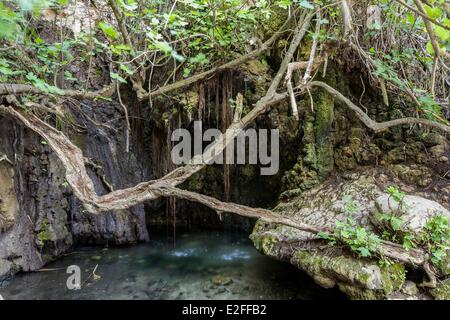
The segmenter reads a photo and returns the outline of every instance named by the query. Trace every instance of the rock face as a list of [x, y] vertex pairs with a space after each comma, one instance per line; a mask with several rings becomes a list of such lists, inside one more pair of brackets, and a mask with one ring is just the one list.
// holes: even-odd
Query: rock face
[[[310, 233], [297, 230], [286, 226], [268, 224], [258, 221], [251, 236], [256, 248], [265, 254], [280, 260], [289, 262], [306, 272], [320, 285], [325, 288], [337, 286], [352, 299], [413, 299], [430, 297], [423, 291], [415, 291], [410, 281], [406, 281], [406, 271], [404, 265], [397, 263], [386, 265], [380, 265], [376, 259], [360, 258], [343, 248], [330, 245], [318, 236]], [[292, 195], [277, 206], [275, 210], [296, 220], [317, 226], [334, 227], [337, 221], [342, 221], [350, 215], [364, 227], [375, 232], [375, 226], [371, 224], [370, 215], [377, 210], [377, 206], [385, 204], [388, 197], [384, 192], [385, 188], [392, 183], [380, 170], [372, 168], [359, 173], [354, 173], [342, 176], [333, 176], [317, 187], [296, 195]], [[446, 208], [437, 203], [418, 196], [412, 196], [404, 200], [409, 203], [418, 205], [410, 213], [415, 213], [415, 217], [411, 222], [411, 226], [421, 225], [421, 220], [426, 221], [427, 213], [432, 214], [434, 210], [448, 212]], [[350, 211], [349, 206], [358, 209]]]
[[[126, 212], [112, 212], [96, 216], [86, 215], [78, 200], [73, 197], [64, 176], [64, 170], [56, 157], [44, 141], [34, 133], [8, 118], [0, 116], [0, 159], [4, 154], [9, 161], [0, 161], [0, 238], [0, 284], [6, 278], [19, 270], [30, 271], [39, 269], [48, 261], [64, 252], [76, 242], [88, 243], [109, 242], [113, 244], [120, 244], [144, 241], [148, 238], [145, 222], [144, 206], [137, 206]], [[92, 161], [104, 164], [104, 174], [116, 189], [135, 184], [143, 179], [143, 171], [134, 157], [123, 152], [123, 133], [115, 133], [104, 128], [95, 130], [84, 117], [81, 122], [85, 124], [86, 132], [76, 135], [67, 131], [73, 141], [78, 144]], [[108, 107], [104, 105], [100, 112], [95, 113], [96, 108], [90, 108], [84, 114], [101, 122], [114, 118], [116, 112], [113, 106]], [[104, 193], [107, 189], [98, 172], [91, 170], [90, 173], [98, 193]]]
[[17, 198], [15, 194], [14, 185], [14, 172], [12, 167], [9, 161], [11, 161], [4, 156], [3, 157], [4, 161], [0, 162], [0, 232], [9, 228], [14, 224], [18, 211], [18, 205]]

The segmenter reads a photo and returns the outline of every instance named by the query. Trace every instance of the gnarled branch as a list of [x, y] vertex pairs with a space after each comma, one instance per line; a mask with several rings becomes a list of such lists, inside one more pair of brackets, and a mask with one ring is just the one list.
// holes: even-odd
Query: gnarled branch
[[307, 84], [311, 87], [320, 87], [328, 91], [331, 95], [347, 105], [351, 110], [355, 112], [357, 116], [367, 127], [375, 132], [380, 132], [385, 130], [391, 127], [402, 125], [420, 124], [438, 129], [450, 134], [450, 126], [437, 122], [426, 119], [420, 118], [407, 117], [388, 121], [379, 123], [373, 120], [362, 110], [351, 101], [343, 95], [338, 91], [327, 84], [323, 82], [317, 81], [313, 81]]
[[[109, 97], [113, 95], [115, 88], [116, 83], [114, 80], [112, 83], [106, 86], [99, 90], [95, 91], [91, 91], [69, 90], [61, 90], [61, 96], [84, 99], [92, 99], [104, 97]], [[0, 95], [19, 94], [51, 94], [34, 86], [26, 84], [18, 84], [0, 83]]]

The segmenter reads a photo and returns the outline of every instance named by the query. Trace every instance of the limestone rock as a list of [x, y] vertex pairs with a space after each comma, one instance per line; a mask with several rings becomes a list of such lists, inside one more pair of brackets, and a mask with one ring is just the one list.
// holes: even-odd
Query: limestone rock
[[[399, 212], [399, 216], [404, 222], [403, 228], [418, 235], [423, 229], [430, 218], [438, 214], [442, 214], [450, 219], [450, 212], [440, 204], [434, 201], [426, 199], [422, 197], [410, 195], [406, 195], [400, 205], [388, 194], [383, 194], [375, 200], [376, 207], [374, 211], [372, 211], [372, 215], [376, 214], [379, 212], [389, 213], [394, 212]], [[373, 223], [377, 223], [378, 219], [373, 219]]]
[[[15, 221], [19, 205], [18, 204], [14, 188], [14, 173], [13, 169], [11, 165], [5, 161], [0, 162], [0, 235], [4, 231], [12, 227]], [[0, 155], [2, 154], [0, 151]]]
[[[258, 221], [250, 238], [258, 250], [269, 256], [282, 261], [287, 261], [309, 274], [318, 285], [326, 288], [337, 287], [351, 299], [430, 299], [427, 292], [418, 292], [416, 285], [406, 280], [406, 273], [404, 265], [397, 263], [381, 267], [377, 259], [363, 259], [345, 250], [325, 245], [318, 235], [281, 225], [275, 225]], [[350, 215], [362, 226], [373, 232], [377, 232], [372, 220], [372, 215], [389, 204], [392, 209], [394, 205], [384, 191], [387, 186], [393, 185], [393, 176], [384, 171], [375, 169], [362, 172], [350, 172], [329, 178], [320, 185], [307, 191], [295, 190], [284, 193], [282, 201], [274, 210], [295, 220], [321, 227], [333, 228], [337, 221], [342, 221]], [[448, 211], [437, 202], [416, 196], [407, 196], [405, 201], [410, 205], [408, 220], [409, 227], [418, 232], [425, 226], [427, 218], [441, 211], [448, 216]], [[349, 201], [358, 208], [349, 214], [348, 205]], [[400, 189], [404, 190], [405, 185], [400, 185]]]

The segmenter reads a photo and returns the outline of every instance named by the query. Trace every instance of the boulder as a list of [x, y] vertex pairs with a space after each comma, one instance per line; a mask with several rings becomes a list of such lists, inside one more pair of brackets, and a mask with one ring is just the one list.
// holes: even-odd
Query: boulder
[[12, 271], [13, 265], [10, 261], [3, 259], [0, 258], [0, 289], [2, 286], [2, 282], [7, 279], [11, 275]]
[[[282, 225], [272, 224], [258, 220], [250, 237], [256, 248], [264, 254], [282, 261], [287, 261], [310, 275], [317, 284], [325, 288], [337, 287], [351, 299], [426, 299], [431, 297], [423, 290], [418, 291], [416, 284], [406, 280], [405, 266], [399, 263], [387, 264], [380, 264], [377, 258], [361, 258], [346, 249], [336, 246], [327, 245], [319, 235]], [[381, 170], [374, 169], [363, 172], [346, 173], [329, 178], [319, 186], [306, 191], [286, 193], [282, 202], [273, 210], [294, 220], [320, 227], [334, 228], [337, 221], [343, 221], [350, 216], [360, 225], [370, 231], [377, 233], [378, 226], [372, 223], [372, 216], [381, 210], [395, 209], [395, 204], [383, 190], [395, 183]], [[405, 201], [409, 206], [405, 218], [408, 222], [407, 226], [416, 232], [420, 232], [424, 227], [428, 218], [440, 212], [449, 217], [448, 210], [438, 203], [419, 196], [406, 196]], [[405, 185], [400, 185], [400, 189], [404, 189]], [[442, 289], [437, 293], [441, 296]]]
[[401, 203], [397, 202], [388, 194], [384, 194], [376, 198], [375, 203], [375, 207], [371, 214], [371, 222], [380, 227], [385, 227], [382, 221], [377, 217], [380, 212], [385, 213], [394, 213], [398, 217], [402, 219], [404, 223], [402, 227], [403, 230], [408, 231], [418, 236], [423, 230], [428, 220], [434, 216], [440, 214], [445, 215], [450, 221], [450, 212], [440, 204], [434, 201], [426, 199], [420, 196], [406, 195]]

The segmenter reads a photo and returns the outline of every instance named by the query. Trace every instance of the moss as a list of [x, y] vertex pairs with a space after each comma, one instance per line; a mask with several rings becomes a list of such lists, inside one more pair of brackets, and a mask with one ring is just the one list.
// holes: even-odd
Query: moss
[[440, 274], [446, 276], [450, 275], [450, 250], [447, 250], [446, 256], [440, 260], [436, 263], [433, 263], [433, 264], [438, 270]]
[[261, 242], [261, 248], [263, 253], [270, 256], [271, 255], [273, 255], [273, 250], [274, 246], [278, 241], [276, 237], [270, 235], [266, 235], [262, 237]]
[[83, 150], [85, 150], [86, 146], [86, 142], [85, 135], [81, 134], [80, 134], [75, 133], [71, 134], [71, 142], [79, 148]]
[[403, 285], [405, 281], [406, 277], [406, 271], [404, 265], [399, 263], [395, 263], [388, 266], [381, 267], [381, 271], [383, 291], [388, 294], [392, 292], [400, 289]]
[[194, 177], [191, 178], [188, 183], [189, 183], [189, 189], [192, 190], [196, 191], [197, 190], [201, 190], [202, 184], [200, 178], [194, 176]]
[[268, 69], [267, 65], [263, 64], [261, 61], [257, 60], [251, 60], [246, 63], [245, 67], [247, 70], [249, 72], [254, 75], [264, 75], [266, 72], [267, 74]]
[[447, 280], [443, 282], [437, 284], [436, 288], [432, 289], [430, 292], [435, 299], [438, 300], [450, 300], [450, 280]]
[[[299, 102], [299, 108], [304, 111], [302, 127], [303, 132], [302, 143], [302, 151], [298, 158], [297, 163], [292, 170], [287, 173], [283, 180], [283, 190], [295, 189], [299, 188], [305, 190], [310, 189], [325, 179], [334, 167], [334, 145], [335, 135], [332, 129], [332, 125], [334, 120], [334, 98], [324, 90], [318, 89], [313, 92], [314, 110], [311, 110], [309, 98]], [[326, 82], [333, 86], [336, 84], [336, 76], [334, 70], [330, 70], [327, 75]]]
[[253, 242], [256, 249], [262, 253], [269, 256], [274, 256], [273, 248], [278, 241], [277, 237], [266, 232], [264, 232], [266, 228], [265, 223], [258, 221], [255, 226], [251, 235], [250, 238]]
[[[10, 168], [8, 162], [0, 162], [0, 234], [4, 230], [6, 230], [13, 226], [16, 220], [16, 215], [17, 215], [19, 206], [14, 188], [14, 170]], [[0, 151], [0, 158], [3, 154]]]
[[[394, 264], [385, 268], [381, 268], [373, 262], [354, 258], [350, 256], [338, 255], [334, 255], [320, 251], [314, 252], [303, 250], [297, 252], [294, 257], [294, 263], [301, 269], [305, 271], [316, 280], [326, 279], [325, 284], [329, 284], [331, 279], [336, 282], [341, 290], [347, 294], [350, 298], [357, 299], [379, 299], [384, 297], [388, 294], [401, 288], [405, 280], [405, 270], [403, 265], [399, 264]], [[321, 281], [317, 281], [319, 285], [322, 285]]]
[[40, 231], [37, 235], [38, 240], [42, 243], [43, 243], [46, 241], [52, 241], [52, 234], [50, 230], [49, 220], [46, 218], [42, 220]]
[[185, 109], [190, 112], [198, 108], [200, 98], [198, 92], [196, 91], [191, 90], [184, 93], [178, 96], [179, 102], [183, 107]]
[[409, 165], [397, 164], [390, 166], [391, 171], [400, 179], [406, 183], [419, 186], [420, 187], [426, 187], [432, 182], [433, 176], [432, 170], [425, 166], [417, 164]]
[[244, 166], [243, 166], [241, 171], [243, 175], [247, 177], [251, 177], [255, 175], [255, 166], [251, 165], [246, 165]]

